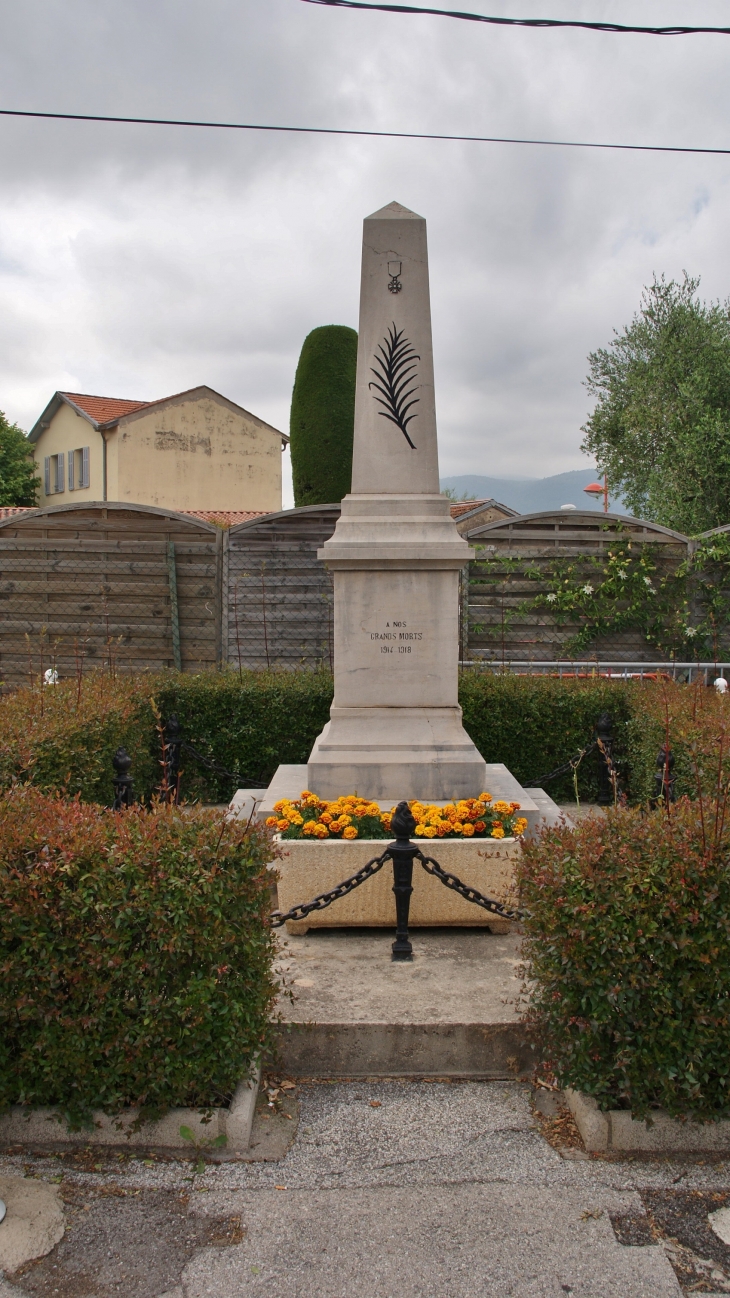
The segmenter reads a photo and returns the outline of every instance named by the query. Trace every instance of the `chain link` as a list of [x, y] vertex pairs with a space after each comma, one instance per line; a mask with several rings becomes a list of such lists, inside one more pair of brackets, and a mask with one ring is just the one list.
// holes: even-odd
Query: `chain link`
[[419, 850], [416, 858], [427, 872], [438, 878], [441, 883], [460, 894], [464, 899], [485, 909], [505, 919], [516, 920], [523, 919], [528, 912], [518, 909], [512, 910], [507, 908], [497, 901], [482, 894], [476, 889], [463, 883], [457, 876], [443, 869], [435, 859], [423, 855]]
[[365, 865], [354, 875], [340, 883], [333, 889], [314, 898], [311, 902], [298, 905], [283, 914], [279, 911], [272, 912], [269, 918], [272, 927], [277, 928], [283, 926], [286, 922], [301, 920], [314, 911], [322, 910], [341, 897], [345, 896], [379, 871], [390, 857], [390, 852], [386, 850], [380, 858], [374, 858]]

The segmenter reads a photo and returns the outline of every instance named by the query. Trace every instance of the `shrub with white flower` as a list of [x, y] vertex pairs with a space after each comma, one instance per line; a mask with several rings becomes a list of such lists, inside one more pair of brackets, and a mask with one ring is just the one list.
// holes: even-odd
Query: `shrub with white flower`
[[582, 592], [587, 595], [591, 595], [594, 591], [594, 586], [587, 584], [582, 587]]
[[552, 592], [547, 595], [547, 602], [554, 603], [557, 599], [557, 593]]

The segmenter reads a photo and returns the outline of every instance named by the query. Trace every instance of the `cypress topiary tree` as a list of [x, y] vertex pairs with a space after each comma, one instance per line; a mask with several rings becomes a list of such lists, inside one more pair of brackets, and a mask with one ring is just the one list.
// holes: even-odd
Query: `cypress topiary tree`
[[345, 326], [329, 325], [314, 329], [304, 341], [295, 377], [290, 418], [291, 453], [295, 506], [338, 502], [351, 490], [357, 339], [357, 331]]

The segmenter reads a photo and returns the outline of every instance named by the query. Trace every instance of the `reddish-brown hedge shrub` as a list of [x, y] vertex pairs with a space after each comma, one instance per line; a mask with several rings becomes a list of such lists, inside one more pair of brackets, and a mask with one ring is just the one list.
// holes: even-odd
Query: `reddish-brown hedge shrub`
[[525, 952], [531, 989], [530, 1023], [560, 1083], [593, 1095], [601, 1107], [629, 1107], [640, 1117], [659, 1105], [674, 1115], [689, 1114], [701, 1119], [730, 1117], [730, 833], [712, 804], [682, 800], [670, 813], [620, 809], [582, 822], [574, 829], [558, 825], [525, 845], [521, 881], [523, 902], [527, 909]]
[[272, 934], [265, 922], [269, 901], [266, 866], [273, 854], [266, 831], [226, 823], [215, 811], [180, 812], [166, 805], [120, 813], [51, 796], [25, 785], [0, 796], [0, 1104], [54, 1105], [77, 1124], [96, 1108], [112, 1112], [137, 1105], [150, 1117], [172, 1105], [210, 1106], [225, 1102], [264, 1044], [274, 995]]

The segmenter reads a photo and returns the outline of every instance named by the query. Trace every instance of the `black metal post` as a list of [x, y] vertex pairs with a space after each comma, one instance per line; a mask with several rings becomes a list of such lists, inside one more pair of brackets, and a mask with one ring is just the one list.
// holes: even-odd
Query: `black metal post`
[[412, 959], [412, 945], [409, 939], [408, 927], [410, 900], [413, 889], [412, 884], [413, 862], [419, 850], [410, 840], [410, 835], [415, 831], [416, 823], [406, 801], [399, 803], [393, 816], [391, 826], [396, 835], [396, 841], [390, 844], [388, 850], [393, 862], [394, 892], [396, 904], [396, 939], [392, 945], [392, 961], [408, 961]]
[[675, 801], [675, 796], [674, 755], [664, 744], [658, 752], [654, 780], [654, 795], [650, 800], [650, 804], [654, 809], [662, 802], [666, 805]]
[[165, 773], [166, 801], [177, 804], [179, 795], [180, 758], [182, 743], [182, 731], [176, 715], [171, 715], [164, 726], [165, 755]]
[[112, 764], [115, 772], [113, 782], [115, 797], [112, 809], [118, 810], [132, 806], [134, 802], [134, 796], [133, 779], [130, 771], [132, 760], [124, 747], [120, 746], [116, 751], [112, 759]]
[[598, 804], [604, 806], [612, 805], [615, 800], [616, 792], [612, 775], [613, 766], [612, 761], [613, 733], [612, 719], [609, 713], [604, 711], [600, 716], [596, 724], [596, 736], [599, 741], [598, 754], [598, 763], [599, 785]]

